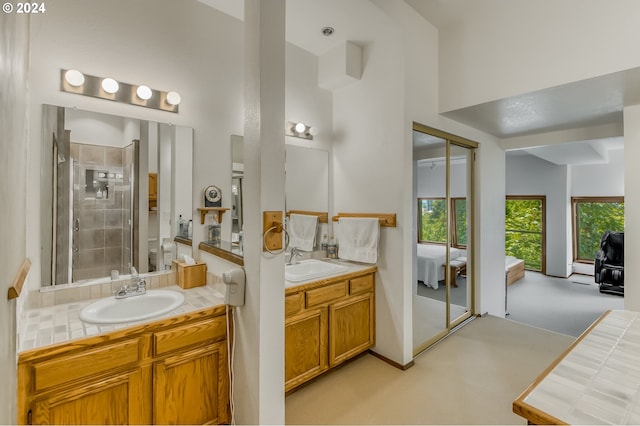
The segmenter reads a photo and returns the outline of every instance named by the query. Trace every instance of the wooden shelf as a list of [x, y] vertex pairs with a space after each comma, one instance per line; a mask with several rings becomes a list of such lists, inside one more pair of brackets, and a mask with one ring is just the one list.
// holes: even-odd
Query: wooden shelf
[[201, 224], [204, 224], [205, 220], [205, 216], [209, 213], [213, 213], [217, 212], [218, 217], [217, 218], [218, 223], [222, 223], [222, 217], [225, 211], [229, 210], [229, 208], [217, 207], [201, 207], [196, 209], [200, 212], [201, 220]]

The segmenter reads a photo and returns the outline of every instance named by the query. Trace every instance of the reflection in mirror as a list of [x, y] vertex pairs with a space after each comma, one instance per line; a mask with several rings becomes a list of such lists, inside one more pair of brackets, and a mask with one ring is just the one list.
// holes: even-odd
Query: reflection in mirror
[[328, 212], [328, 152], [294, 145], [285, 145], [286, 157], [285, 168], [286, 172], [285, 183], [285, 196], [286, 210], [295, 210]]
[[451, 144], [450, 149], [450, 177], [451, 209], [452, 213], [450, 221], [452, 252], [450, 256], [450, 273], [451, 286], [450, 303], [450, 322], [452, 323], [470, 312], [471, 306], [473, 271], [471, 251], [472, 243], [471, 207], [473, 203], [473, 195], [471, 181], [472, 171], [471, 167], [472, 149]]
[[[285, 182], [285, 207], [286, 211], [292, 210], [318, 212], [328, 212], [329, 183], [329, 157], [327, 151], [287, 144], [285, 148], [286, 161], [285, 166], [286, 171]], [[244, 172], [243, 151], [243, 136], [231, 135], [232, 153], [232, 229], [231, 240], [234, 245], [238, 245], [239, 233], [242, 229], [242, 185]], [[316, 237], [316, 246], [320, 245], [321, 239]], [[326, 228], [327, 224], [320, 224]]]
[[414, 146], [420, 146], [421, 154], [417, 164], [417, 215], [418, 221], [417, 268], [417, 282], [414, 286], [413, 311], [414, 348], [418, 348], [426, 342], [446, 334], [447, 326], [447, 308], [445, 279], [447, 252], [447, 213], [446, 192], [447, 188], [446, 143], [444, 139], [423, 133], [414, 131]]
[[[133, 265], [140, 273], [170, 268], [175, 248], [158, 243], [171, 241], [177, 230], [171, 224], [176, 223], [179, 215], [187, 219], [191, 218], [192, 129], [165, 124], [54, 106], [44, 105], [43, 122], [41, 192], [41, 266], [42, 286], [92, 280], [112, 276], [112, 271], [127, 275]], [[161, 246], [167, 248], [167, 257], [159, 256]]]
[[232, 218], [232, 236], [231, 243], [237, 243], [239, 239], [239, 234], [243, 228], [242, 205], [242, 190], [244, 174], [243, 145], [243, 136], [231, 135], [232, 153], [232, 188], [231, 192], [232, 196], [232, 210], [231, 214]]

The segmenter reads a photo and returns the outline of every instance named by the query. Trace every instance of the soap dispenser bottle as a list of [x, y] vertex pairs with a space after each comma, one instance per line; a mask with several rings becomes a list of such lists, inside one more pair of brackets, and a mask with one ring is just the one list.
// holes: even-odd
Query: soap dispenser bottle
[[177, 234], [179, 237], [183, 237], [185, 236], [184, 227], [184, 221], [181, 214], [179, 215], [178, 224]]
[[333, 259], [337, 259], [337, 247], [336, 242], [333, 236], [331, 236], [327, 246], [327, 257]]
[[327, 234], [324, 234], [321, 243], [321, 250], [326, 252], [328, 247], [328, 241]]

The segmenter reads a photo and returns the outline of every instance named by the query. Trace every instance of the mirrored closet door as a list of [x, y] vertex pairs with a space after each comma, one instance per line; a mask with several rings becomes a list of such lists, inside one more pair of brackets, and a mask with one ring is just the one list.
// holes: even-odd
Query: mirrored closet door
[[413, 285], [413, 332], [414, 354], [418, 353], [448, 334], [452, 329], [473, 314], [473, 207], [473, 168], [474, 150], [477, 144], [414, 122], [413, 135], [414, 161], [414, 191], [416, 202], [416, 254], [414, 258], [414, 270], [416, 275]]

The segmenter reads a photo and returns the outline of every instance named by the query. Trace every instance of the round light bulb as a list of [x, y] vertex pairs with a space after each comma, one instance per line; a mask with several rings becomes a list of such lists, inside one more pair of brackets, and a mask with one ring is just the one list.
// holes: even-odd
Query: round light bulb
[[115, 80], [111, 78], [104, 78], [101, 83], [103, 90], [107, 93], [111, 94], [116, 93], [119, 89], [119, 83]]
[[151, 98], [152, 94], [151, 90], [148, 86], [142, 85], [137, 88], [136, 92], [138, 97], [143, 100], [147, 100]]
[[174, 105], [172, 106], [178, 105], [181, 101], [181, 96], [176, 92], [172, 91], [167, 93], [166, 98], [166, 102], [170, 105]]
[[303, 133], [306, 129], [306, 125], [303, 123], [297, 123], [294, 128], [297, 133]]
[[313, 126], [309, 128], [309, 134], [313, 136], [316, 136], [318, 133], [318, 128], [314, 126]]
[[83, 85], [85, 81], [85, 78], [83, 74], [77, 70], [69, 70], [65, 72], [65, 79], [71, 86], [78, 87]]

